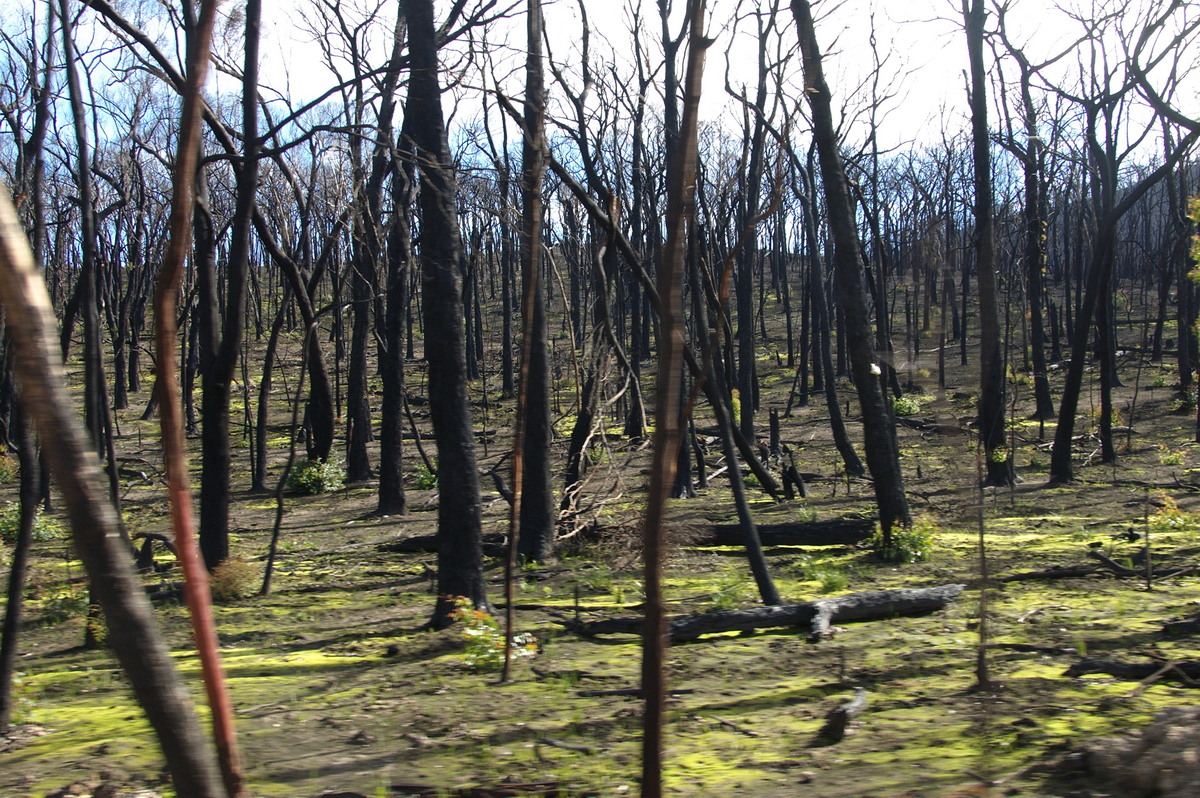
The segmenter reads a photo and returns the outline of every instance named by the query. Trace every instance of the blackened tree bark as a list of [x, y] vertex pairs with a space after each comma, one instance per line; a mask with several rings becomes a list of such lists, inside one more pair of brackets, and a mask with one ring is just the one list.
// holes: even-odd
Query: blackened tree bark
[[[752, 236], [737, 254], [736, 288], [738, 369], [736, 381], [740, 396], [740, 416], [737, 420], [743, 435], [750, 440], [755, 439], [754, 418], [759, 405], [755, 337], [755, 316], [753, 298], [753, 278], [760, 260], [758, 238]], [[744, 131], [749, 141], [749, 156], [745, 175], [744, 194], [739, 222], [742, 230], [746, 232], [759, 224], [760, 198], [765, 162], [766, 124], [765, 120], [769, 72], [768, 33], [774, 27], [776, 6], [772, 3], [766, 11], [756, 15], [758, 43], [757, 58], [757, 87], [752, 107], [753, 123], [747, 118]], [[750, 103], [742, 98], [744, 106]]]
[[403, 515], [408, 511], [402, 471], [405, 374], [404, 332], [406, 311], [409, 301], [409, 272], [412, 262], [411, 222], [409, 209], [412, 205], [415, 176], [411, 158], [405, 158], [395, 164], [391, 185], [395, 216], [388, 234], [388, 271], [386, 293], [386, 311], [381, 321], [383, 329], [379, 356], [382, 386], [379, 481], [377, 515]]
[[[368, 351], [373, 314], [377, 328], [386, 338], [389, 321], [384, 318], [387, 311], [378, 290], [379, 271], [378, 264], [383, 258], [385, 242], [382, 229], [382, 206], [385, 180], [394, 170], [393, 139], [393, 120], [396, 104], [395, 98], [402, 61], [402, 46], [405, 39], [405, 21], [403, 11], [399, 9], [392, 36], [391, 54], [381, 84], [375, 132], [376, 139], [365, 181], [360, 176], [356, 201], [354, 248], [350, 280], [353, 303], [350, 363], [347, 384], [347, 409], [348, 431], [347, 480], [354, 482], [369, 479], [372, 474], [367, 448], [372, 438], [372, 424], [368, 386]], [[365, 76], [358, 74], [363, 65], [356, 60], [353, 66], [356, 73], [355, 114], [361, 115], [364, 104]], [[350, 147], [357, 172], [360, 160], [361, 140], [354, 135]], [[401, 215], [407, 206], [397, 205], [394, 212]], [[381, 364], [380, 371], [384, 372], [395, 366]], [[395, 484], [396, 474], [391, 473], [388, 480]], [[393, 379], [389, 385], [394, 389], [398, 383]], [[394, 446], [397, 439], [393, 438], [389, 443]]]
[[404, 130], [410, 138], [420, 171], [421, 250], [420, 254], [426, 359], [428, 363], [431, 417], [438, 450], [437, 474], [440, 499], [438, 513], [438, 599], [430, 624], [438, 629], [450, 625], [455, 596], [467, 597], [475, 607], [488, 607], [482, 569], [481, 510], [480, 489], [468, 395], [464, 311], [460, 266], [461, 242], [455, 207], [456, 187], [442, 112], [436, 35], [432, 0], [403, 0], [409, 28], [410, 73]]
[[1014, 44], [1008, 36], [1005, 21], [1008, 5], [998, 8], [999, 33], [1007, 52], [1017, 63], [1019, 71], [1020, 106], [1019, 115], [1025, 138], [1025, 144], [1020, 144], [1012, 133], [1001, 144], [1021, 162], [1023, 170], [1023, 206], [1022, 211], [1024, 272], [1029, 321], [1029, 347], [1034, 375], [1035, 419], [1053, 418], [1054, 410], [1050, 391], [1045, 349], [1046, 335], [1044, 327], [1045, 299], [1046, 234], [1048, 226], [1046, 205], [1045, 148], [1039, 134], [1037, 107], [1033, 99], [1032, 86], [1035, 75], [1042, 69], [1062, 57], [1061, 55], [1038, 65], [1032, 64], [1022, 49]]
[[528, 44], [524, 117], [521, 250], [524, 282], [522, 388], [518, 406], [523, 409], [524, 417], [519, 422], [523, 434], [519, 439], [523, 452], [522, 463], [518, 553], [528, 560], [543, 562], [553, 557], [555, 525], [550, 456], [551, 437], [550, 370], [545, 292], [542, 281], [542, 187], [545, 170], [545, 91], [542, 58], [542, 15], [540, 3], [533, 0], [528, 7]]
[[810, 5], [807, 0], [793, 0], [791, 8], [796, 21], [802, 55], [806, 94], [812, 111], [814, 136], [826, 200], [828, 222], [834, 245], [834, 265], [837, 274], [839, 299], [844, 318], [847, 349], [862, 411], [867, 465], [873, 479], [877, 504], [886, 546], [895, 525], [908, 526], [911, 521], [898, 455], [898, 448], [890, 408], [878, 379], [878, 367], [875, 363], [870, 319], [863, 286], [861, 247], [853, 214], [850, 192], [838, 147], [831, 106], [831, 96], [823, 74], [822, 56], [816, 40]]
[[824, 393], [835, 445], [841, 457], [846, 473], [856, 476], [866, 475], [866, 470], [847, 433], [838, 395], [831, 349], [828, 343], [831, 321], [826, 298], [825, 269], [821, 255], [814, 204], [815, 186], [812, 177], [813, 169], [811, 163], [813, 153], [809, 153], [810, 166], [803, 171], [805, 187], [801, 198], [804, 228], [809, 258], [809, 289], [814, 337], [817, 341], [814, 360], [820, 365], [819, 373], [823, 375], [821, 387]]
[[[77, 151], [76, 178], [79, 197], [80, 231], [82, 247], [81, 269], [76, 290], [84, 328], [84, 408], [85, 422], [96, 452], [103, 456], [105, 407], [102, 350], [98, 302], [98, 257], [91, 147], [88, 136], [87, 116], [78, 73], [79, 58], [75, 46], [71, 10], [66, 0], [59, 0], [59, 18], [61, 22], [68, 91]], [[64, 320], [64, 342], [70, 334], [70, 325]]]
[[979, 431], [986, 462], [985, 484], [995, 486], [1012, 485], [1014, 476], [1010, 454], [1006, 449], [1005, 426], [1005, 384], [996, 293], [995, 250], [990, 145], [987, 123], [986, 75], [983, 59], [985, 12], [983, 0], [963, 0], [962, 5], [967, 40], [971, 80], [969, 97], [971, 110], [974, 178], [975, 249], [978, 280], [981, 336], [980, 361]]

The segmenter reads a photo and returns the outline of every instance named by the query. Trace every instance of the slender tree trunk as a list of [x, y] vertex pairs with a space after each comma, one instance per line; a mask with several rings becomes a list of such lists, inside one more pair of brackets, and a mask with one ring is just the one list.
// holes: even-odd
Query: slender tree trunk
[[975, 240], [981, 335], [980, 364], [979, 431], [986, 462], [985, 485], [1010, 486], [1015, 478], [1005, 435], [1005, 384], [997, 303], [993, 206], [990, 147], [987, 123], [986, 75], [983, 57], [985, 12], [984, 0], [963, 0], [962, 7], [966, 29], [971, 79], [970, 97], [973, 141]]
[[677, 144], [672, 150], [668, 173], [667, 233], [658, 281], [660, 335], [653, 460], [644, 528], [644, 585], [646, 594], [641, 681], [644, 704], [643, 732], [642, 797], [659, 798], [662, 794], [662, 762], [665, 719], [665, 684], [664, 663], [667, 644], [665, 608], [663, 600], [662, 568], [666, 545], [662, 522], [681, 438], [680, 417], [678, 409], [683, 333], [682, 281], [685, 256], [687, 223], [694, 215], [695, 173], [697, 154], [697, 119], [705, 51], [711, 42], [704, 35], [705, 1], [691, 0], [688, 9], [690, 31], [683, 114]]
[[14, 545], [10, 568], [5, 613], [0, 634], [0, 735], [7, 734], [11, 726], [13, 702], [12, 689], [17, 660], [19, 631], [21, 627], [27, 570], [40, 494], [38, 458], [31, 428], [18, 399], [14, 421], [16, 442], [20, 468], [20, 513], [18, 535]]
[[410, 300], [408, 296], [409, 272], [412, 262], [411, 220], [406, 209], [412, 206], [415, 176], [409, 159], [395, 168], [392, 180], [393, 203], [396, 215], [389, 233], [388, 248], [389, 271], [384, 322], [384, 343], [380, 350], [383, 394], [381, 416], [378, 515], [403, 515], [408, 511], [404, 487], [402, 466], [405, 376], [404, 330], [406, 309]]
[[555, 528], [554, 501], [550, 463], [551, 428], [549, 343], [545, 293], [542, 280], [542, 187], [545, 170], [545, 93], [542, 60], [542, 16], [540, 2], [531, 0], [528, 7], [528, 44], [524, 117], [521, 250], [524, 281], [522, 387], [518, 403], [524, 414], [518, 423], [522, 453], [523, 474], [513, 473], [514, 489], [520, 476], [521, 484], [519, 515], [519, 553], [528, 560], [543, 562], [553, 557]]

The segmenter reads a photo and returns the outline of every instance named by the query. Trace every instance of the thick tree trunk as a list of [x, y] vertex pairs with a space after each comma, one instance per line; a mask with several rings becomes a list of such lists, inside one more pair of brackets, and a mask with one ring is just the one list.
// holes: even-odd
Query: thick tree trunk
[[[202, 366], [202, 461], [199, 540], [206, 567], [211, 571], [229, 556], [228, 513], [232, 466], [230, 435], [230, 406], [233, 382], [244, 333], [246, 285], [249, 267], [250, 235], [258, 182], [258, 64], [261, 0], [248, 0], [245, 13], [245, 56], [242, 86], [243, 153], [237, 174], [237, 193], [229, 256], [225, 270], [224, 308], [221, 314], [217, 293], [215, 264], [211, 263], [213, 242], [206, 240], [200, 281], [205, 307], [201, 307], [206, 329], [202, 329], [204, 362]], [[206, 229], [212, 220], [206, 207], [201, 214], [200, 225]], [[219, 317], [221, 330], [216, 330]]]
[[429, 395], [432, 421], [438, 449], [438, 533], [440, 540], [438, 563], [438, 600], [430, 625], [439, 628], [450, 625], [455, 596], [466, 596], [475, 607], [487, 607], [481, 552], [481, 499], [467, 382], [465, 321], [460, 267], [461, 243], [455, 206], [456, 184], [444, 126], [432, 0], [403, 0], [410, 33], [410, 76], [404, 129], [411, 140], [421, 175], [420, 203], [422, 230], [420, 255], [426, 357], [429, 369]]

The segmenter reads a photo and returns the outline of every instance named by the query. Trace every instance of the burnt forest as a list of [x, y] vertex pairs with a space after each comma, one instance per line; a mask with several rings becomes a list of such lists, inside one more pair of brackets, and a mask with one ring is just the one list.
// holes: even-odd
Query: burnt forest
[[620, 0], [22, 0], [0, 11], [0, 795], [16, 798], [440, 798], [677, 796], [859, 798], [1196, 798], [1200, 787], [1200, 523], [1200, 3], [1190, 0]]

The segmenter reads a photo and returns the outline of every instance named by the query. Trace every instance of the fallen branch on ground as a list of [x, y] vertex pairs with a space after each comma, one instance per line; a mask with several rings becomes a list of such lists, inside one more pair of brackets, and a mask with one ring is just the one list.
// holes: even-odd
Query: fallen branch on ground
[[[1047, 570], [1018, 573], [999, 578], [1001, 583], [1066, 578], [1081, 578], [1103, 574], [1110, 574], [1122, 578], [1146, 578], [1145, 569], [1141, 567], [1135, 568], [1126, 567], [1100, 551], [1093, 550], [1088, 552], [1089, 557], [1098, 561], [1097, 565], [1053, 567]], [[1196, 571], [1197, 565], [1154, 569], [1150, 578], [1157, 579], [1177, 577]]]
[[1190, 687], [1200, 686], [1200, 662], [1192, 661], [1173, 663], [1173, 667], [1164, 670], [1164, 663], [1127, 663], [1090, 659], [1084, 659], [1070, 666], [1064, 675], [1070, 677], [1075, 677], [1092, 674], [1105, 674], [1124, 681], [1141, 681], [1156, 677], [1163, 680], [1170, 679], [1181, 682]]
[[[678, 618], [671, 621], [668, 629], [671, 643], [693, 641], [702, 635], [773, 627], [807, 625], [809, 629], [808, 641], [816, 642], [829, 636], [832, 623], [885, 619], [901, 615], [927, 614], [945, 608], [966, 588], [961, 583], [918, 589], [910, 588], [862, 592], [797, 604], [759, 607], [745, 610], [722, 611]], [[580, 624], [566, 623], [568, 627], [588, 636], [614, 633], [637, 634], [642, 630], [642, 618], [612, 618]]]

